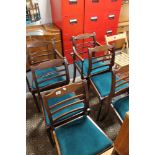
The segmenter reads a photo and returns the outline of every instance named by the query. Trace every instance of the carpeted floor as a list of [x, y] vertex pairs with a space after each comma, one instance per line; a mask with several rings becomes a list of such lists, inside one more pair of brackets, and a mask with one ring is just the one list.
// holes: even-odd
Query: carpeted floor
[[[46, 133], [44, 121], [42, 113], [38, 113], [34, 103], [32, 95], [29, 93], [27, 93], [26, 100], [27, 100], [27, 104], [26, 109], [27, 107], [26, 114], [26, 145], [27, 155], [56, 155], [56, 151], [52, 146], [50, 143]], [[105, 119], [105, 120], [101, 122], [97, 122], [97, 123], [106, 134], [113, 140], [115, 139], [117, 135], [120, 128], [120, 125], [118, 121], [116, 116], [112, 110], [111, 109], [108, 115]], [[95, 121], [97, 113], [98, 109], [98, 99], [92, 95], [94, 94], [92, 92], [90, 95], [90, 101], [91, 111], [90, 115]]]

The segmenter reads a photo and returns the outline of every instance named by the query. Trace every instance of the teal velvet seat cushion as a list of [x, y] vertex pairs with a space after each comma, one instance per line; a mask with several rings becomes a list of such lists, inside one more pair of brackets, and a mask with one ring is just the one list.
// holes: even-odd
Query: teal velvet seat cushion
[[110, 139], [106, 137], [104, 133], [98, 128], [88, 116], [85, 116], [81, 118], [74, 121], [70, 123], [60, 127], [55, 130], [56, 131], [56, 135], [60, 146], [60, 150], [62, 155], [96, 155], [96, 154], [101, 152], [110, 147], [111, 147], [112, 143]]
[[[70, 106], [58, 112], [53, 115], [53, 119], [57, 118], [58, 117], [66, 112], [68, 112], [75, 109], [76, 108], [82, 108], [84, 107], [84, 103], [80, 102], [80, 103]], [[66, 94], [60, 97], [54, 98], [49, 99], [48, 102], [48, 106], [51, 106], [57, 104], [57, 103], [67, 99], [76, 95], [73, 93], [68, 93], [70, 94]], [[57, 106], [50, 111], [52, 112], [63, 106], [67, 105], [79, 100], [80, 99], [76, 98]], [[50, 126], [51, 125], [50, 120], [44, 107], [45, 121], [47, 126]], [[71, 113], [60, 119], [61, 120], [71, 116], [79, 112], [78, 110], [77, 112], [75, 112]]]
[[[91, 79], [98, 91], [102, 97], [108, 96], [111, 90], [112, 80], [112, 72], [108, 72], [101, 74], [91, 77]], [[128, 86], [129, 84], [127, 83], [122, 85], [118, 87], [117, 87], [116, 91], [118, 91]], [[125, 81], [121, 80], [121, 81], [117, 83], [119, 84], [123, 82]], [[119, 80], [119, 77], [116, 77], [116, 80]]]
[[[88, 74], [89, 64], [89, 60], [87, 59], [85, 59], [83, 63], [83, 70], [84, 76], [87, 76]], [[95, 73], [109, 69], [109, 66], [105, 66], [92, 70], [91, 74], [95, 74]], [[106, 64], [103, 62], [96, 62], [98, 63], [93, 64], [93, 68], [99, 66]], [[82, 71], [82, 62], [80, 61], [75, 62], [77, 63], [77, 64], [80, 68]], [[97, 61], [97, 59], [94, 59], [94, 61]]]
[[125, 96], [127, 97], [124, 97], [115, 101], [113, 104], [112, 102], [113, 106], [123, 120], [124, 120], [126, 112], [130, 111], [129, 110], [129, 96]]
[[[54, 66], [53, 68], [49, 68], [38, 70], [35, 71], [36, 76], [37, 76], [40, 78], [37, 78], [37, 82], [39, 82], [48, 78], [51, 78], [57, 75], [59, 75], [58, 73], [54, 74], [51, 74], [51, 72], [55, 72], [56, 70], [56, 69]], [[48, 80], [39, 84], [38, 83], [39, 88], [41, 88], [45, 87], [49, 85], [55, 84], [66, 79], [64, 76], [62, 76], [60, 77], [54, 78], [50, 80]], [[34, 80], [32, 84], [32, 89], [36, 89], [36, 86]], [[43, 76], [41, 75], [45, 75], [46, 73], [46, 76]], [[41, 77], [39, 76], [42, 76], [43, 77]]]

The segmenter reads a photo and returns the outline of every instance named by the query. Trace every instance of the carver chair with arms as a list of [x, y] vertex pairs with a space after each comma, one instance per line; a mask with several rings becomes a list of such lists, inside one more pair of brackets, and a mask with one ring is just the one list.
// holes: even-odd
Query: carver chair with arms
[[43, 95], [45, 120], [47, 125], [47, 118], [51, 126], [49, 126], [51, 133], [51, 137], [57, 149], [58, 155], [94, 155], [105, 151], [112, 146], [112, 142], [107, 136], [95, 123], [88, 115], [89, 111], [89, 97], [87, 85], [87, 81], [82, 81], [77, 83], [73, 83], [54, 90], [49, 93]]
[[[39, 65], [41, 63], [51, 60], [59, 58], [60, 59], [64, 59], [60, 53], [55, 49], [55, 45], [53, 40], [51, 41], [33, 41], [33, 42], [28, 44], [27, 47], [27, 58], [29, 68], [28, 67], [27, 70], [26, 79], [27, 85], [29, 89], [30, 92], [32, 93], [34, 101], [36, 105], [39, 112], [40, 112], [40, 110], [36, 96], [37, 91], [36, 87], [34, 83], [34, 79], [32, 78], [32, 82], [30, 79], [31, 75], [31, 69], [29, 69], [30, 68], [33, 66]], [[28, 75], [29, 73], [29, 76], [28, 78]]]
[[76, 71], [77, 69], [80, 74], [81, 76], [81, 79], [87, 79], [88, 77], [88, 66], [89, 68], [88, 60], [89, 62], [88, 57], [88, 48], [98, 46], [99, 44], [96, 40], [96, 33], [94, 32], [95, 33], [85, 34], [81, 34], [77, 36], [73, 36], [72, 39], [73, 51], [72, 55], [73, 59], [74, 69], [73, 82], [75, 82], [76, 75]]

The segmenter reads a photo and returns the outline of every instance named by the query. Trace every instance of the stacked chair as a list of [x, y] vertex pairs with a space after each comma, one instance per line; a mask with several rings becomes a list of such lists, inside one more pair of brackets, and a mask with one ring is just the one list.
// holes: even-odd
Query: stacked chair
[[52, 88], [56, 88], [56, 87], [65, 85], [69, 83], [69, 78], [68, 65], [66, 61], [61, 55], [55, 48], [54, 43], [54, 41], [34, 41], [33, 43], [28, 45], [27, 47], [27, 51], [28, 57], [29, 62], [33, 77], [31, 83], [28, 79], [28, 77], [26, 77], [28, 87], [30, 92], [32, 93], [34, 100], [35, 103], [39, 112], [40, 112], [40, 106], [38, 103], [38, 101], [36, 95], [37, 93], [40, 97], [40, 92], [42, 92], [48, 90]]
[[[102, 105], [104, 105], [104, 113], [103, 118], [107, 115], [109, 107], [109, 96], [111, 91], [112, 83], [113, 72], [112, 68], [114, 65], [115, 55], [115, 51], [113, 47], [110, 47], [105, 45], [103, 46], [98, 46], [94, 48], [89, 48], [89, 65], [90, 65], [88, 73], [94, 72], [92, 71], [97, 68], [97, 69], [101, 68], [99, 69], [101, 70], [94, 74], [90, 74], [89, 78], [90, 84], [96, 93], [99, 99], [100, 103], [100, 108], [98, 112], [97, 120], [99, 120], [100, 114], [102, 109]], [[123, 79], [121, 80], [117, 75], [116, 78], [118, 81], [123, 83], [117, 87], [117, 91], [121, 89], [122, 89], [128, 85], [128, 83], [124, 83]], [[94, 61], [93, 63], [94, 57], [103, 63], [102, 65], [95, 67], [93, 67]], [[98, 52], [102, 52], [103, 53], [102, 56], [95, 56]], [[100, 57], [100, 60], [99, 59]], [[96, 64], [96, 61], [95, 62]]]

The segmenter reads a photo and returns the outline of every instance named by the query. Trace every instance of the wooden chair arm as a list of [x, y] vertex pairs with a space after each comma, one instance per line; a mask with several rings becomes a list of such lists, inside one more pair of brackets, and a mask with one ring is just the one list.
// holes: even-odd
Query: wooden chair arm
[[63, 59], [63, 57], [56, 48], [55, 50], [56, 54], [60, 57], [59, 58]]
[[97, 41], [96, 42], [97, 46], [102, 46], [102, 44]]
[[[75, 54], [83, 63], [84, 60], [77, 52], [74, 46], [73, 49], [73, 55]], [[74, 56], [73, 57], [74, 60]]]

